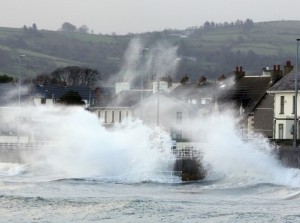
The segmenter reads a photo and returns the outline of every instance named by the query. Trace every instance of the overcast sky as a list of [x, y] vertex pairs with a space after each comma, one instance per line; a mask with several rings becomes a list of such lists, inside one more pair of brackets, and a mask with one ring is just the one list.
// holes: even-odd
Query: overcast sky
[[38, 29], [58, 30], [64, 22], [69, 22], [78, 27], [82, 25], [86, 25], [96, 33], [109, 34], [113, 32], [118, 34], [137, 33], [149, 31], [160, 31], [167, 28], [176, 29], [184, 29], [193, 26], [201, 26], [205, 21], [224, 22], [236, 21], [238, 19], [244, 20], [250, 18], [255, 22], [281, 20], [300, 20], [300, 0], [0, 0], [0, 13], [1, 17], [0, 22], [0, 27], [14, 27], [19, 28], [25, 25], [30, 26], [36, 22]]

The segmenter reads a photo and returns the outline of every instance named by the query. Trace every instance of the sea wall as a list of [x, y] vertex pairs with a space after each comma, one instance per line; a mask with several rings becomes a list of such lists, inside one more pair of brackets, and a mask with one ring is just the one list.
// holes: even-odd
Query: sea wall
[[16, 148], [1, 148], [0, 153], [0, 162], [5, 163], [23, 163], [22, 155], [21, 155], [20, 151]]
[[281, 146], [278, 150], [278, 157], [280, 161], [281, 159], [282, 164], [286, 166], [296, 168], [300, 168], [300, 148], [294, 148], [290, 146]]
[[195, 158], [190, 158], [186, 159], [178, 159], [175, 161], [173, 170], [176, 172], [180, 172], [182, 181], [189, 181], [200, 180], [205, 178], [205, 172], [203, 168], [202, 167], [200, 160], [199, 160]]

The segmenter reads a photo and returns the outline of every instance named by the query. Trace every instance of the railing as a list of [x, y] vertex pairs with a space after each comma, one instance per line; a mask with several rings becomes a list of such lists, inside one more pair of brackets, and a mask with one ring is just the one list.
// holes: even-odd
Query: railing
[[194, 147], [187, 146], [183, 148], [172, 148], [172, 151], [174, 155], [175, 155], [177, 159], [190, 159], [197, 158], [201, 157], [201, 152], [197, 149], [192, 148]]
[[1, 143], [0, 141], [0, 149], [1, 151], [20, 150], [32, 150], [52, 148], [58, 148], [59, 146], [59, 144], [57, 142], [53, 141], [36, 141], [32, 142], [24, 141], [17, 142], [19, 141], [5, 141], [7, 142], [2, 141]]

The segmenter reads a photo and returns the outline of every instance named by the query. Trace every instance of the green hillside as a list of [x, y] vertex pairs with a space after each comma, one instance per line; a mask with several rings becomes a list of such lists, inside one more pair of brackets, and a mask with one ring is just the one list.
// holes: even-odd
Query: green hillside
[[25, 31], [24, 29], [0, 28], [0, 74], [6, 74], [17, 77], [19, 66], [19, 54], [27, 55], [21, 60], [24, 67], [23, 75], [29, 78], [42, 73], [48, 73], [59, 67], [72, 65], [85, 66], [97, 69], [105, 79], [114, 74], [120, 69], [122, 58], [130, 40], [138, 36], [144, 40], [147, 48], [158, 41], [165, 40], [178, 47], [178, 55], [182, 59], [175, 76], [179, 77], [184, 74], [188, 74], [193, 78], [203, 75], [214, 77], [222, 73], [227, 74], [231, 72], [235, 66], [243, 66], [246, 71], [253, 72], [259, 72], [262, 67], [285, 63], [286, 59], [295, 63], [296, 45], [296, 39], [300, 37], [300, 21], [276, 21], [272, 22], [255, 23], [250, 27], [243, 25], [230, 25], [218, 26], [214, 24], [206, 24], [200, 27], [183, 30], [169, 30], [132, 35], [119, 36], [115, 35], [99, 35], [74, 32], [67, 32], [38, 30], [34, 32]]

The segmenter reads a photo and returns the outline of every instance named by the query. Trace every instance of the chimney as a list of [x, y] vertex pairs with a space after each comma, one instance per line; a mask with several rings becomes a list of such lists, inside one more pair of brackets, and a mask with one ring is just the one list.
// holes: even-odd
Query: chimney
[[273, 71], [271, 73], [271, 81], [270, 79], [271, 84], [273, 84], [282, 77], [282, 71], [280, 69], [280, 65], [274, 65], [273, 67]]
[[218, 82], [222, 82], [222, 81], [226, 80], [226, 77], [223, 73], [217, 80]]
[[180, 83], [182, 84], [186, 84], [189, 80], [189, 78], [186, 74], [185, 76], [181, 78]]
[[130, 83], [128, 82], [117, 82], [115, 86], [115, 94], [117, 94], [122, 91], [126, 91], [130, 90]]
[[284, 76], [293, 70], [293, 66], [291, 65], [291, 61], [287, 61], [285, 66], [284, 67], [283, 74]]
[[236, 81], [240, 79], [245, 76], [245, 72], [243, 70], [242, 66], [238, 67], [237, 65], [235, 72], [234, 70], [235, 79]]
[[198, 86], [203, 85], [206, 83], [206, 77], [204, 75], [199, 79]]

